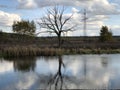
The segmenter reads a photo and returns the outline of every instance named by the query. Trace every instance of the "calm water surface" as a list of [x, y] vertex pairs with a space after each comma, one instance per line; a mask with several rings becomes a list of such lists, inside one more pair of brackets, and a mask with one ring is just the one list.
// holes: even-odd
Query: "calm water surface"
[[110, 55], [105, 54], [103, 55], [68, 55], [53, 57], [43, 57], [23, 58], [16, 58], [8, 59], [0, 58], [0, 90], [4, 90], [27, 89], [31, 90], [42, 89], [52, 89], [50, 90], [57, 89], [120, 89], [120, 54], [108, 54]]

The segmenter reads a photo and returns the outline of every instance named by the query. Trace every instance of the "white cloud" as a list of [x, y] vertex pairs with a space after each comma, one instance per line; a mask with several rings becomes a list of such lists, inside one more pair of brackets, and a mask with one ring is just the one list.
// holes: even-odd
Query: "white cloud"
[[114, 4], [108, 2], [108, 0], [93, 0], [92, 3], [89, 8], [90, 12], [91, 12], [95, 14], [102, 15], [107, 15], [116, 14], [120, 13], [120, 12], [118, 12]]
[[2, 61], [2, 63], [0, 63], [0, 75], [2, 73], [9, 72], [13, 70], [13, 63], [11, 62]]
[[33, 1], [35, 0], [18, 0], [19, 4], [18, 8], [23, 9], [29, 9], [37, 7], [35, 2]]
[[92, 16], [86, 16], [88, 17], [88, 21], [91, 22], [91, 21], [95, 21], [108, 20], [109, 18], [109, 17], [105, 15], [94, 15]]
[[114, 35], [120, 35], [120, 25], [110, 25], [108, 26], [111, 31], [113, 34]]
[[[19, 76], [19, 80], [15, 85], [15, 87], [18, 89], [30, 89], [31, 86], [32, 88], [32, 84], [33, 86], [36, 82], [38, 78], [39, 79], [37, 76], [36, 74], [35, 76], [35, 74], [31, 72], [32, 73], [23, 73], [22, 75], [20, 72], [18, 78]], [[13, 87], [14, 87], [14, 86], [13, 85]]]
[[26, 9], [24, 8], [28, 9], [38, 7], [42, 7], [53, 6], [58, 4], [59, 5], [71, 6], [75, 6], [88, 9], [89, 11], [90, 12], [96, 14], [103, 14], [101, 15], [108, 14], [106, 15], [113, 14], [117, 14], [119, 13], [116, 8], [117, 5], [115, 3], [111, 3], [107, 0], [18, 0], [19, 4], [19, 8], [23, 8]]
[[73, 13], [78, 13], [79, 11], [79, 10], [73, 7], [72, 10]]
[[20, 7], [23, 8], [27, 8], [42, 7], [53, 6], [58, 4], [59, 5], [71, 6], [75, 6], [88, 9], [89, 12], [96, 14], [107, 15], [116, 14], [120, 13], [116, 8], [118, 6], [114, 3], [111, 3], [107, 0], [18, 0], [20, 4]]
[[10, 26], [14, 23], [13, 22], [17, 20], [17, 21], [21, 20], [20, 16], [17, 14], [11, 13], [13, 14], [2, 11], [0, 11], [0, 26]]

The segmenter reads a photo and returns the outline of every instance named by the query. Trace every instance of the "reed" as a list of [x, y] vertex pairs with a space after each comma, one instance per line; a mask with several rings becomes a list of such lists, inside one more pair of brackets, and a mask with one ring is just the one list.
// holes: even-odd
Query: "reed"
[[64, 49], [52, 48], [42, 48], [30, 46], [16, 46], [14, 47], [7, 47], [2, 49], [1, 51], [1, 55], [4, 57], [16, 57], [31, 56], [50, 56], [61, 55], [64, 51]]
[[35, 46], [13, 46], [9, 47], [6, 47], [1, 49], [0, 52], [0, 56], [7, 57], [18, 57], [33, 56], [54, 56], [66, 54], [100, 54], [107, 53], [105, 54], [116, 53], [120, 53], [120, 49], [89, 49], [73, 48], [67, 49], [63, 48], [59, 49], [61, 48], [42, 48]]

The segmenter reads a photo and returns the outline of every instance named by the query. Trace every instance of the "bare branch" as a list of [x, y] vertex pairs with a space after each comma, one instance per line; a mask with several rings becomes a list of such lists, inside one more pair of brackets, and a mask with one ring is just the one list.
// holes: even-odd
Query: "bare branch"
[[61, 33], [63, 33], [69, 31], [73, 31], [73, 27], [74, 29], [73, 25], [72, 28], [70, 25], [68, 29], [68, 26], [66, 29], [66, 25], [68, 21], [72, 18], [73, 14], [69, 16], [66, 18], [65, 19], [64, 14], [65, 8], [64, 7], [62, 8], [60, 7], [59, 9], [59, 6], [56, 6], [52, 9], [48, 9], [47, 11], [47, 15], [45, 17], [41, 18], [41, 22], [38, 24], [42, 27], [40, 28], [45, 28], [49, 30], [47, 31], [52, 31], [53, 32], [57, 35], [59, 44], [59, 48], [61, 44]]
[[55, 10], [54, 21], [56, 29], [59, 31], [58, 21], [57, 23], [57, 21], [59, 17], [58, 16], [59, 12], [58, 14], [58, 8], [56, 6]]
[[69, 17], [67, 18], [66, 18], [62, 24], [62, 26], [65, 26], [63, 25], [67, 23], [67, 21], [68, 21], [72, 18], [73, 14]]
[[63, 26], [62, 21], [64, 10], [65, 10], [63, 6], [63, 8], [62, 11], [61, 11], [59, 19], [60, 23], [61, 27], [60, 25], [60, 30], [61, 30]]

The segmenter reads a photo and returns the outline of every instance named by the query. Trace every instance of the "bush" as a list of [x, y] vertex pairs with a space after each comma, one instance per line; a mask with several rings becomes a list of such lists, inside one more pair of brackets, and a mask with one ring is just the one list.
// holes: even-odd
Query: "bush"
[[99, 40], [103, 42], [108, 41], [112, 41], [113, 39], [112, 34], [113, 33], [109, 31], [107, 26], [102, 26], [101, 30], [100, 31], [100, 36]]

